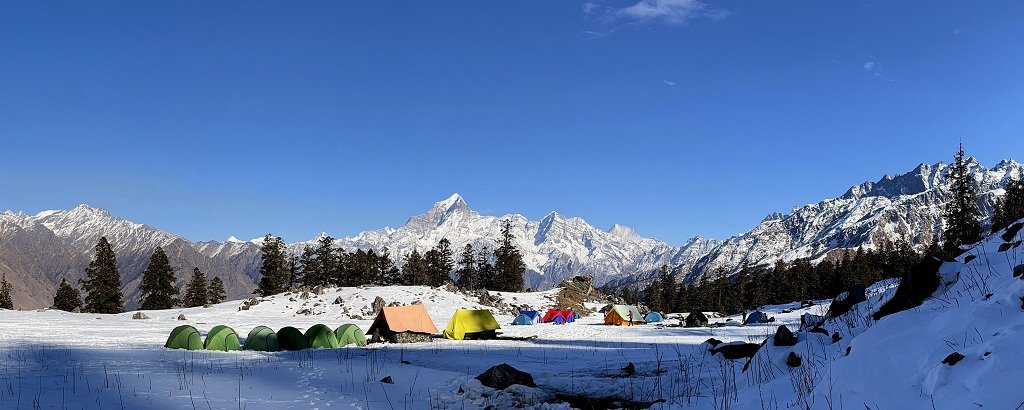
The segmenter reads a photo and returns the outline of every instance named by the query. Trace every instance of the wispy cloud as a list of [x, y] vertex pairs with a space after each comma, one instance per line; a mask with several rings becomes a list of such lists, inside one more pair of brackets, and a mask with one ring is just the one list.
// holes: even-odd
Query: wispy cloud
[[606, 6], [596, 3], [588, 2], [583, 5], [583, 13], [588, 17], [607, 24], [622, 23], [636, 24], [649, 23], [661, 23], [671, 25], [684, 25], [694, 20], [700, 19], [719, 20], [727, 17], [731, 14], [728, 10], [711, 8], [701, 0], [642, 0], [627, 7], [618, 8]]
[[874, 61], [868, 61], [864, 63], [863, 66], [866, 71], [871, 71], [875, 68], [876, 62]]
[[678, 84], [678, 83], [673, 81], [667, 80], [662, 80], [663, 83], [670, 86], [677, 86]]

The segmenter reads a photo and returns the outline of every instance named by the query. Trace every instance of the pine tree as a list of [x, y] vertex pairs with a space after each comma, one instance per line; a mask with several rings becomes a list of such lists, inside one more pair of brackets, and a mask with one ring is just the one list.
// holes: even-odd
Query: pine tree
[[480, 288], [480, 282], [478, 275], [475, 254], [474, 250], [471, 244], [466, 244], [460, 256], [458, 264], [458, 277], [457, 286], [464, 290], [472, 290]]
[[157, 247], [150, 259], [147, 267], [143, 272], [140, 287], [140, 308], [146, 310], [170, 309], [177, 305], [178, 290], [175, 284], [175, 275], [168, 258], [162, 247]]
[[95, 256], [86, 269], [85, 276], [81, 281], [83, 289], [86, 293], [83, 311], [90, 313], [120, 313], [124, 311], [123, 302], [123, 294], [121, 290], [121, 278], [116, 266], [116, 257], [110, 244], [105, 237], [101, 237], [95, 248]]
[[379, 276], [376, 280], [377, 283], [387, 286], [397, 284], [401, 282], [401, 272], [394, 263], [391, 257], [390, 250], [385, 247], [380, 255], [378, 255], [375, 261], [375, 270]]
[[426, 285], [429, 281], [429, 275], [427, 263], [423, 257], [415, 248], [411, 253], [406, 256], [406, 261], [402, 268], [403, 279], [402, 282], [405, 285]]
[[208, 303], [215, 304], [223, 302], [226, 298], [226, 293], [223, 281], [218, 277], [214, 277], [210, 282], [208, 288]]
[[424, 255], [428, 268], [429, 286], [440, 286], [451, 281], [450, 275], [454, 266], [453, 257], [453, 253], [450, 247], [450, 243], [446, 238], [442, 238], [438, 244]]
[[643, 290], [643, 303], [650, 309], [656, 311], [661, 311], [664, 307], [663, 293], [660, 280], [654, 280]]
[[948, 255], [959, 255], [961, 245], [975, 243], [981, 239], [981, 214], [977, 202], [978, 198], [973, 183], [973, 178], [969, 172], [968, 165], [965, 160], [963, 148], [961, 144], [950, 169], [948, 177], [950, 181], [949, 198], [945, 205], [944, 220], [945, 224], [943, 250]]
[[526, 268], [522, 258], [521, 252], [517, 249], [514, 243], [515, 236], [511, 233], [512, 225], [511, 220], [505, 220], [501, 232], [502, 237], [500, 245], [495, 251], [495, 263], [494, 265], [496, 282], [493, 290], [511, 292], [519, 292], [523, 290], [524, 286], [524, 275]]
[[12, 285], [6, 280], [6, 273], [0, 278], [0, 309], [6, 309], [13, 310], [12, 289]]
[[262, 296], [267, 296], [283, 292], [286, 286], [289, 282], [289, 261], [285, 251], [284, 243], [282, 239], [269, 234], [264, 237], [260, 247], [261, 251], [261, 263], [260, 270], [261, 278], [257, 289], [253, 292]]
[[62, 277], [62, 281], [57, 290], [54, 296], [53, 304], [54, 308], [61, 310], [70, 312], [81, 307], [82, 303], [79, 291], [66, 282]]
[[204, 306], [209, 300], [209, 294], [207, 288], [207, 280], [205, 274], [197, 267], [195, 267], [190, 282], [187, 284], [183, 300], [183, 307], [193, 307]]
[[319, 239], [314, 249], [315, 266], [317, 270], [315, 274], [316, 280], [310, 283], [311, 286], [355, 286], [359, 281], [354, 278], [362, 275], [355, 273], [347, 272], [343, 263], [342, 263], [344, 251], [335, 249], [334, 245], [335, 239], [328, 235], [323, 235]]
[[992, 220], [992, 225], [991, 229], [993, 233], [1003, 229], [1009, 226], [1024, 217], [1024, 180], [1017, 178], [1012, 178], [1007, 184], [1004, 195], [996, 201], [996, 205]]
[[495, 271], [493, 263], [493, 254], [486, 246], [478, 251], [476, 266], [477, 268], [477, 287], [481, 289], [488, 289], [495, 290], [496, 286]]
[[660, 269], [660, 286], [662, 294], [662, 307], [658, 311], [667, 313], [675, 304], [675, 297], [676, 283], [675, 279], [672, 275], [668, 265], [663, 265]]

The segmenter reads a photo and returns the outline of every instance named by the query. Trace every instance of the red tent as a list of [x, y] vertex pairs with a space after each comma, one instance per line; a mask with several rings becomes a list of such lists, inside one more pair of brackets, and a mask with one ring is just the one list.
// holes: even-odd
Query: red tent
[[549, 309], [543, 318], [543, 322], [547, 323], [555, 320], [555, 317], [560, 317], [563, 319], [563, 323], [566, 323], [574, 321], [574, 313], [570, 310], [563, 310]]

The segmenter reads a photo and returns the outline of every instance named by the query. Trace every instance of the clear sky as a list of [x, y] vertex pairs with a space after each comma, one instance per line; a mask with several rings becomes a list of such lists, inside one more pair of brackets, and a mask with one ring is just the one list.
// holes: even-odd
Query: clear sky
[[87, 204], [197, 240], [256, 237], [271, 231], [289, 241], [307, 240], [322, 230], [338, 237], [398, 224], [458, 191], [474, 209], [486, 214], [520, 213], [537, 220], [552, 210], [582, 218], [603, 229], [617, 222], [677, 245], [693, 235], [725, 237], [748, 230], [769, 213], [841, 195], [850, 185], [908, 171], [921, 162], [950, 161], [961, 139], [968, 153], [989, 167], [1004, 158], [1024, 159], [1024, 2], [848, 1], [765, 1], [630, 0], [598, 2], [253, 2], [249, 1], [3, 2], [0, 6], [0, 208], [32, 212]]

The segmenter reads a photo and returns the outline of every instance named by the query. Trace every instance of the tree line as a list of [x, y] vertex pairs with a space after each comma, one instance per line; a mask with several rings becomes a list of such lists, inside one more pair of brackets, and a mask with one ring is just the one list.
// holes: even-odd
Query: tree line
[[[140, 309], [147, 310], [170, 309], [178, 306], [185, 307], [193, 307], [222, 302], [227, 297], [223, 282], [218, 276], [207, 281], [206, 275], [197, 266], [193, 270], [193, 274], [186, 286], [183, 297], [179, 297], [180, 292], [176, 285], [175, 273], [165, 252], [161, 247], [157, 247], [151, 256], [148, 264], [142, 274], [139, 303]], [[121, 276], [116, 265], [116, 256], [111, 245], [105, 237], [101, 237], [94, 249], [94, 256], [85, 271], [85, 275], [79, 282], [85, 294], [84, 300], [80, 291], [63, 278], [54, 295], [53, 308], [71, 312], [76, 309], [89, 313], [124, 313], [123, 293], [121, 289]], [[13, 309], [11, 285], [7, 283], [5, 275], [0, 283], [0, 308]]]
[[780, 260], [773, 267], [744, 267], [731, 276], [721, 272], [713, 279], [707, 279], [694, 283], [677, 283], [667, 266], [663, 266], [658, 278], [639, 292], [634, 289], [624, 290], [622, 296], [630, 302], [642, 302], [653, 310], [667, 312], [713, 311], [729, 314], [735, 314], [770, 304], [780, 304], [795, 301], [830, 298], [853, 285], [869, 285], [883, 279], [899, 277], [912, 266], [920, 261], [921, 256], [906, 242], [884, 243], [878, 251], [871, 249], [846, 250], [834, 260], [826, 259], [814, 265], [810, 259], [799, 259], [788, 263]]
[[365, 286], [418, 285], [435, 287], [454, 282], [459, 287], [465, 289], [486, 289], [500, 291], [523, 291], [525, 267], [521, 252], [515, 247], [511, 221], [504, 220], [500, 240], [493, 251], [486, 247], [477, 250], [470, 244], [465, 245], [456, 263], [450, 241], [444, 237], [430, 249], [421, 253], [417, 248], [402, 256], [404, 263], [399, 269], [387, 247], [378, 253], [372, 249], [348, 251], [337, 245], [335, 239], [326, 235], [317, 240], [315, 244], [306, 245], [298, 255], [289, 255], [283, 239], [269, 234], [264, 237], [261, 244], [260, 280], [254, 294], [267, 296], [302, 287], [309, 288], [320, 286]]

